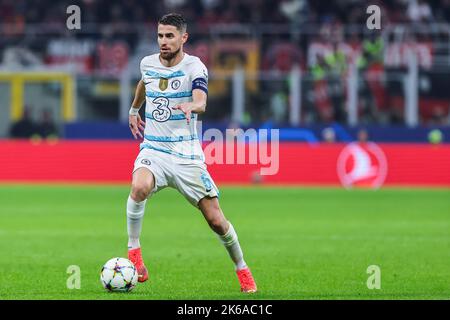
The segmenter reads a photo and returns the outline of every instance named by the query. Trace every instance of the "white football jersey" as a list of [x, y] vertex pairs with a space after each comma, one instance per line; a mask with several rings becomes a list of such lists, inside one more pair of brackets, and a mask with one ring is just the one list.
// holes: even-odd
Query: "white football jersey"
[[197, 114], [192, 113], [190, 124], [188, 124], [183, 111], [171, 109], [178, 104], [192, 101], [192, 81], [201, 78], [207, 83], [208, 79], [208, 70], [198, 57], [192, 56], [185, 53], [180, 63], [171, 67], [166, 67], [159, 61], [159, 53], [143, 57], [140, 66], [142, 80], [145, 84], [146, 98], [144, 141], [141, 145], [141, 149], [146, 148], [173, 155], [176, 162], [204, 162], [204, 154], [196, 131]]

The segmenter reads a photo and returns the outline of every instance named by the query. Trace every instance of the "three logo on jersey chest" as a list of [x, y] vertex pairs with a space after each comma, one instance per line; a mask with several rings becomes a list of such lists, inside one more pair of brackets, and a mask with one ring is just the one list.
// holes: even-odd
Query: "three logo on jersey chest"
[[[169, 107], [169, 100], [165, 97], [156, 97], [152, 102], [157, 108], [152, 111], [152, 118], [158, 122], [164, 122], [170, 119], [172, 112]], [[169, 82], [172, 89], [175, 90], [179, 89], [181, 85], [181, 81], [177, 79], [171, 80], [168, 78], [160, 77], [158, 86], [161, 91], [166, 91], [169, 86]]]
[[172, 113], [169, 107], [169, 99], [165, 97], [157, 97], [159, 98], [155, 98], [152, 102], [155, 106], [156, 104], [156, 109], [154, 109], [152, 113], [152, 117], [158, 122], [164, 122], [170, 119], [170, 117]]

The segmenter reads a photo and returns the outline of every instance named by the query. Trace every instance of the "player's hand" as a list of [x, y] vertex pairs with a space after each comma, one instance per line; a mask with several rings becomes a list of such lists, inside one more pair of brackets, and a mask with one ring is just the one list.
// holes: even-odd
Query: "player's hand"
[[189, 102], [185, 103], [181, 103], [171, 108], [174, 110], [180, 110], [184, 113], [187, 120], [187, 124], [189, 124], [190, 123], [193, 106], [193, 104]]
[[145, 122], [143, 121], [142, 120], [139, 114], [135, 116], [131, 115], [129, 117], [129, 125], [131, 132], [136, 140], [138, 137], [143, 138], [141, 131], [143, 132], [145, 128]]

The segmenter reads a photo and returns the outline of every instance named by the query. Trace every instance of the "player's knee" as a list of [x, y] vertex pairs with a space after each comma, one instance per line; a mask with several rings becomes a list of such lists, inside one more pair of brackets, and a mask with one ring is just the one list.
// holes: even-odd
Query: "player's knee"
[[149, 183], [141, 182], [137, 181], [132, 183], [131, 194], [131, 196], [134, 200], [139, 202], [144, 200], [147, 199], [151, 191], [151, 187]]

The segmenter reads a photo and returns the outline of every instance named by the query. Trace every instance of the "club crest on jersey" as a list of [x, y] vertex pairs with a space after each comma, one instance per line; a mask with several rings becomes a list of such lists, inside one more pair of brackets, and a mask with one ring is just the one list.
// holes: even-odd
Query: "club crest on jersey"
[[159, 84], [159, 88], [160, 90], [165, 91], [168, 87], [168, 79], [166, 78], [160, 78]]
[[181, 84], [180, 80], [175, 79], [177, 80], [172, 81], [171, 86], [173, 90], [177, 90], [180, 86]]

